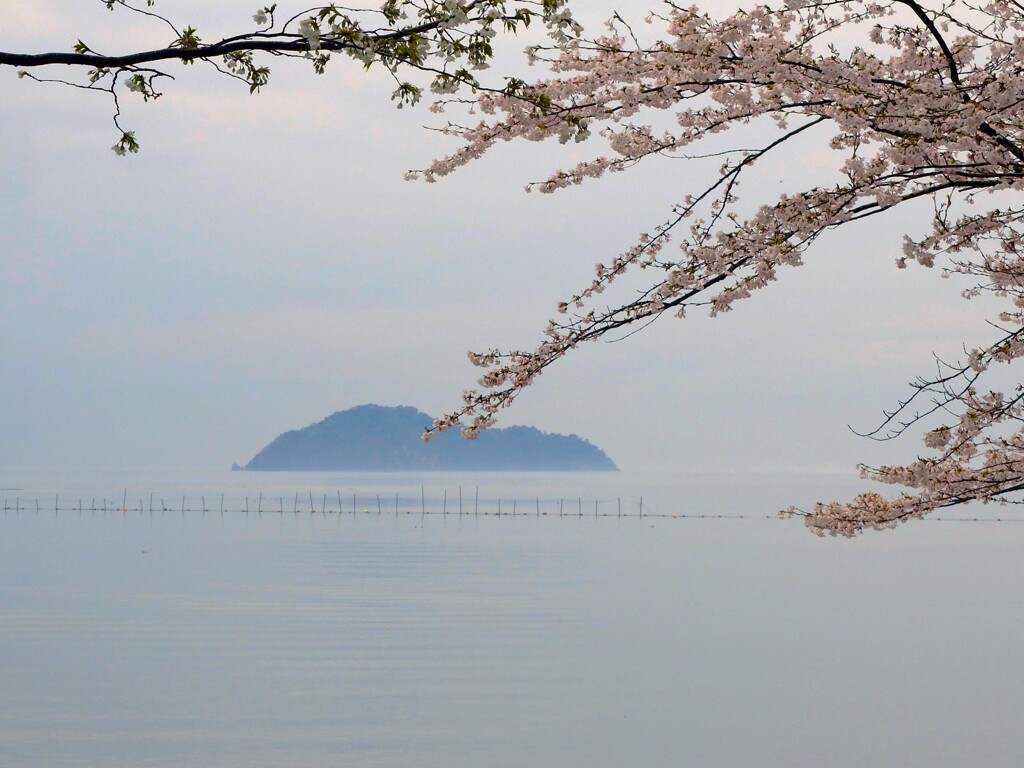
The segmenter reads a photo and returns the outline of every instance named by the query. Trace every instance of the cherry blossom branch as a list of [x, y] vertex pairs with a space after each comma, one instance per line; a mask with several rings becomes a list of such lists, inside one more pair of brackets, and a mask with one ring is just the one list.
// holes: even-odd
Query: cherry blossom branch
[[[881, 439], [901, 435], [912, 425], [939, 417], [949, 420], [927, 431], [924, 446], [935, 454], [899, 467], [860, 468], [866, 478], [914, 489], [892, 500], [869, 492], [845, 504], [818, 504], [808, 513], [793, 509], [814, 532], [851, 535], [867, 528], [888, 527], [938, 508], [970, 501], [1010, 501], [1024, 486], [1024, 386], [1009, 395], [980, 388], [993, 364], [1024, 357], [1024, 259], [1019, 255], [1024, 209], [995, 202], [1018, 199], [1024, 187], [1024, 14], [1019, 3], [994, 0], [977, 6], [951, 0], [934, 12], [915, 0], [876, 2], [799, 0], [777, 8], [763, 5], [719, 20], [676, 4], [661, 18], [669, 37], [642, 47], [634, 31], [585, 42], [534, 57], [549, 64], [554, 76], [526, 86], [536, 99], [531, 106], [499, 96], [482, 96], [477, 105], [484, 118], [477, 126], [449, 125], [447, 132], [463, 140], [462, 148], [413, 175], [435, 180], [480, 157], [499, 141], [555, 139], [579, 142], [600, 135], [610, 152], [557, 171], [528, 187], [550, 193], [659, 156], [700, 156], [687, 149], [753, 120], [777, 134], [761, 149], [726, 161], [713, 181], [675, 206], [671, 217], [607, 265], [598, 263], [591, 284], [558, 305], [563, 319], [549, 322], [542, 341], [532, 350], [471, 352], [470, 361], [485, 369], [477, 390], [465, 392], [462, 406], [438, 421], [425, 433], [461, 426], [466, 437], [475, 437], [548, 367], [585, 341], [628, 335], [670, 310], [681, 317], [699, 305], [718, 315], [777, 279], [780, 267], [800, 265], [822, 232], [886, 213], [923, 197], [937, 200], [930, 234], [905, 240], [897, 265], [948, 263], [944, 271], [982, 278], [966, 296], [987, 292], [1010, 302], [998, 319], [1010, 328], [990, 346], [968, 350], [965, 364], [941, 366], [937, 377], [923, 378], [870, 435]], [[769, 149], [811, 139], [811, 125], [829, 127], [828, 148], [835, 152], [837, 183], [779, 196], [742, 215], [738, 181]], [[658, 275], [632, 297], [598, 306], [599, 297], [629, 275], [641, 279], [651, 269]], [[961, 18], [985, 17], [984, 33], [947, 40], [939, 22], [971, 32]], [[677, 130], [659, 133], [638, 120], [658, 111], [670, 113]], [[832, 34], [862, 34], [863, 45], [831, 46]], [[673, 235], [682, 233], [675, 252], [664, 250]]]

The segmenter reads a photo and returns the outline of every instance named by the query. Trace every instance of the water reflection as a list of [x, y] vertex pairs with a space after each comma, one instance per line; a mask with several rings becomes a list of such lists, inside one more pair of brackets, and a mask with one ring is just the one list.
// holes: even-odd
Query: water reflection
[[[434, 766], [701, 765], [882, 766], [1011, 765], [1024, 748], [1018, 639], [1024, 626], [1018, 598], [1024, 525], [923, 524], [850, 542], [814, 539], [796, 523], [762, 519], [708, 520], [400, 515], [157, 513], [7, 513], [0, 521], [0, 765]], [[733, 497], [731, 510], [753, 510], [779, 490], [749, 482], [745, 507]], [[673, 489], [646, 488], [651, 509], [663, 508]], [[695, 505], [693, 488], [673, 491]]]

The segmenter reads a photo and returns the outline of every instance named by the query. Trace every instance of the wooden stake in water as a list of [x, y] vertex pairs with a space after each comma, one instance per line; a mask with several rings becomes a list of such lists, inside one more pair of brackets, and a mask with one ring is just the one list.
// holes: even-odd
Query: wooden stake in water
[[261, 516], [262, 506], [262, 494], [260, 491], [258, 499], [258, 515]]

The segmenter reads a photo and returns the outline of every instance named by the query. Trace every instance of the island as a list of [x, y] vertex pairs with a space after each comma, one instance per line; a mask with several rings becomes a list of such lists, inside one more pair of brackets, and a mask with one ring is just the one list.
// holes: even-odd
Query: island
[[434, 422], [430, 416], [410, 406], [393, 407], [369, 404], [337, 412], [314, 424], [280, 434], [243, 466], [233, 465], [232, 469], [242, 471], [378, 471], [387, 472], [434, 471], [617, 471], [616, 465], [602, 450], [581, 437], [548, 433], [532, 427], [516, 426], [484, 430], [477, 439], [466, 440], [456, 430], [434, 435], [429, 442], [422, 440], [423, 430]]

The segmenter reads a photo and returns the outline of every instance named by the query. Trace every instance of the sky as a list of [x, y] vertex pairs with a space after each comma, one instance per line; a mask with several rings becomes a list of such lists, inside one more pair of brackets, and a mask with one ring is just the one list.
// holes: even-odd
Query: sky
[[[412, 405], [434, 416], [456, 408], [479, 374], [466, 358], [467, 350], [534, 347], [557, 302], [590, 283], [594, 263], [609, 260], [666, 217], [672, 203], [700, 186], [710, 167], [665, 159], [552, 195], [524, 194], [523, 185], [601, 151], [600, 142], [505, 145], [437, 184], [405, 181], [402, 175], [458, 147], [431, 128], [444, 122], [425, 106], [396, 110], [387, 78], [338, 59], [320, 78], [300, 62], [272, 62], [273, 81], [258, 95], [202, 66], [171, 66], [176, 79], [156, 102], [123, 99], [123, 125], [137, 133], [142, 149], [137, 156], [115, 157], [111, 104], [104, 96], [18, 78], [12, 68], [0, 68], [0, 463], [2, 469], [210, 469], [244, 463], [275, 436], [359, 404]], [[851, 432], [873, 428], [917, 374], [930, 373], [934, 353], [954, 358], [964, 343], [985, 340], [984, 307], [958, 299], [959, 285], [923, 268], [895, 269], [903, 232], [927, 226], [927, 204], [833, 233], [818, 242], [804, 265], [721, 317], [666, 318], [622, 342], [590, 344], [558, 362], [502, 416], [499, 425], [523, 424], [584, 437], [603, 448], [623, 470], [818, 472], [913, 458], [921, 447], [913, 438], [877, 444]], [[78, 37], [97, 50], [120, 52], [167, 44], [163, 28], [93, 3], [11, 0], [0, 5], [0, 51], [68, 50]], [[830, 161], [820, 140], [765, 164], [744, 194], [766, 201], [782, 184], [809, 184]], [[211, 40], [248, 26], [253, 11], [235, 3], [162, 2], [162, 11]], [[606, 4], [586, 3], [588, 29], [614, 9], [638, 21], [649, 5], [641, 0]], [[520, 71], [522, 39], [506, 42], [501, 66]]]

